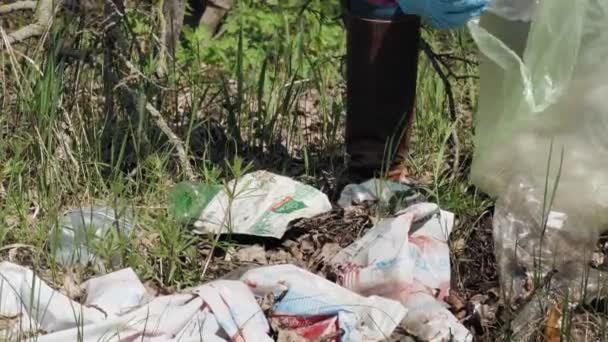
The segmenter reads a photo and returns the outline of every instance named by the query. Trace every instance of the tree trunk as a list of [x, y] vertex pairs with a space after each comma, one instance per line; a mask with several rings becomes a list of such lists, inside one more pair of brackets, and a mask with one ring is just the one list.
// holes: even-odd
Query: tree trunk
[[167, 50], [170, 56], [174, 57], [180, 35], [181, 29], [183, 25], [186, 6], [186, 0], [164, 0], [162, 12], [163, 12], [164, 26], [164, 38]]
[[200, 23], [206, 26], [209, 32], [213, 35], [217, 33], [217, 30], [222, 20], [226, 15], [227, 13], [232, 7], [234, 3], [234, 0], [208, 0], [204, 10], [204, 13], [201, 19]]

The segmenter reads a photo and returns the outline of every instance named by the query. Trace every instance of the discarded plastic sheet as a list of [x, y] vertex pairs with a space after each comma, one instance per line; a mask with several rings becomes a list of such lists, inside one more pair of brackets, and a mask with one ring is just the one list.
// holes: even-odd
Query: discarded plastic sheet
[[[197, 232], [204, 233], [226, 234], [228, 233], [272, 237], [280, 239], [288, 228], [288, 224], [295, 219], [311, 217], [333, 209], [326, 195], [314, 188], [289, 178], [264, 171], [258, 171], [245, 175], [240, 179], [231, 181], [226, 187], [210, 195], [206, 191], [199, 200], [185, 187], [179, 187], [184, 192], [172, 193], [174, 210], [178, 212], [177, 216], [181, 218], [185, 215], [191, 215]], [[195, 201], [202, 201], [206, 203], [200, 205]], [[197, 211], [191, 208], [201, 208]]]
[[259, 268], [248, 271], [241, 278], [252, 290], [256, 295], [262, 297], [271, 293], [278, 299], [274, 306], [271, 319], [280, 319], [287, 325], [297, 328], [296, 332], [302, 336], [309, 336], [318, 335], [319, 330], [331, 334], [338, 332], [343, 332], [340, 341], [378, 341], [386, 339], [400, 323], [406, 313], [406, 309], [399, 302], [376, 296], [364, 297], [316, 275], [292, 265], [279, 265]]
[[24, 334], [41, 330], [51, 333], [70, 328], [75, 326], [75, 321], [85, 325], [105, 320], [105, 314], [98, 310], [81, 305], [72, 301], [67, 297], [51, 288], [28, 269], [8, 262], [1, 262], [0, 267], [0, 313], [1, 317], [14, 317], [12, 324], [1, 334], [10, 340], [17, 339]]
[[[399, 213], [397, 217], [382, 220], [364, 236], [336, 255], [332, 261], [339, 273], [339, 283], [345, 287], [363, 295], [376, 295], [400, 301], [409, 310], [402, 323], [410, 333], [423, 340], [434, 341], [450, 341], [442, 337], [453, 337], [457, 341], [472, 341], [472, 336], [445, 307], [443, 300], [448, 294], [450, 285], [450, 259], [447, 241], [454, 224], [454, 214], [441, 210], [433, 203], [421, 203], [409, 207]], [[412, 232], [413, 226], [417, 231]]]
[[365, 202], [370, 201], [374, 202], [379, 201], [383, 203], [388, 203], [397, 193], [406, 193], [411, 191], [411, 187], [403, 184], [385, 180], [372, 179], [360, 184], [349, 184], [344, 188], [338, 201], [338, 205], [343, 208], [347, 208]]
[[1, 317], [15, 317], [1, 334], [11, 340], [41, 331], [48, 334], [35, 337], [35, 341], [46, 342], [81, 341], [87, 342], [140, 340], [145, 341], [209, 341], [213, 342], [230, 341], [273, 341], [268, 335], [269, 325], [249, 288], [241, 281], [219, 280], [192, 289], [187, 293], [151, 298], [145, 293], [145, 289], [130, 268], [87, 281], [83, 286], [87, 291], [87, 298], [83, 305], [73, 301], [51, 288], [34, 275], [32, 271], [20, 266], [5, 262], [0, 264], [0, 285], [1, 291], [0, 313]]
[[94, 245], [95, 241], [105, 238], [109, 234], [113, 234], [119, 232], [122, 236], [126, 236], [130, 233], [134, 226], [132, 216], [129, 212], [121, 215], [114, 208], [99, 206], [85, 207], [68, 211], [59, 221], [59, 225], [54, 228], [51, 240], [51, 248], [55, 255], [58, 262], [63, 265], [68, 265], [76, 263], [84, 264], [95, 261], [95, 255], [89, 251], [90, 247]]

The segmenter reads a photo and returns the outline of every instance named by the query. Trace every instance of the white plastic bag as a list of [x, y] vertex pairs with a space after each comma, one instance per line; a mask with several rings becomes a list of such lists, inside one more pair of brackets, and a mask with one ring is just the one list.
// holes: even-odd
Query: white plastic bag
[[[567, 277], [567, 266], [577, 261], [579, 271], [586, 267], [584, 252], [592, 250], [601, 229], [608, 221], [608, 137], [608, 82], [608, 0], [578, 0], [574, 1], [539, 1], [529, 24], [506, 20], [488, 13], [478, 21], [469, 22], [469, 29], [481, 52], [479, 109], [476, 118], [475, 152], [471, 175], [473, 182], [486, 192], [498, 198], [494, 227], [497, 251], [503, 284], [507, 285], [516, 268], [508, 265], [520, 264], [529, 272], [536, 272], [536, 265], [541, 264], [540, 272], [555, 268]], [[550, 212], [564, 218], [558, 230], [547, 224]], [[571, 280], [580, 281], [580, 272], [570, 274]], [[517, 243], [534, 237], [538, 240], [525, 244]], [[564, 246], [572, 247], [572, 253], [564, 255]], [[518, 260], [516, 256], [529, 256]]]
[[347, 288], [364, 295], [377, 295], [397, 300], [403, 304], [409, 311], [402, 323], [408, 332], [424, 341], [442, 342], [446, 341], [472, 341], [472, 334], [446, 309], [447, 305], [443, 300], [449, 293], [451, 273], [449, 248], [447, 242], [454, 223], [454, 214], [439, 210], [437, 205], [430, 203], [421, 203], [409, 207], [399, 213], [397, 217], [382, 220], [364, 236], [336, 255], [332, 261], [339, 271], [339, 283]]
[[259, 171], [247, 174], [240, 179], [231, 181], [227, 186], [231, 193], [225, 190], [217, 193], [204, 209], [199, 219], [194, 223], [198, 231], [212, 233], [228, 233], [272, 237], [280, 239], [288, 228], [288, 224], [295, 219], [314, 216], [329, 211], [332, 207], [326, 195], [314, 188], [287, 177], [281, 176], [264, 171]]
[[[49, 342], [80, 341], [88, 342], [107, 341], [208, 341], [212, 342], [233, 341], [246, 342], [273, 341], [268, 335], [269, 326], [262, 311], [248, 287], [241, 281], [218, 280], [179, 294], [150, 298], [143, 285], [131, 269], [126, 269], [88, 280], [82, 286], [87, 294], [84, 304], [79, 304], [51, 288], [29, 269], [4, 261], [0, 266], [0, 315], [3, 319], [0, 335], [9, 341], [22, 340], [24, 336], [34, 336], [32, 341]], [[35, 336], [42, 331], [47, 334]]]
[[278, 299], [273, 308], [273, 317], [288, 317], [294, 320], [315, 320], [319, 318], [326, 320], [337, 316], [338, 327], [344, 331], [340, 341], [379, 341], [388, 338], [406, 314], [406, 309], [398, 302], [385, 298], [373, 296], [366, 298], [316, 275], [292, 265], [278, 265], [254, 269], [247, 272], [241, 278], [257, 296], [265, 296], [271, 293]]
[[4, 336], [16, 337], [22, 334], [36, 333], [40, 329], [50, 333], [69, 328], [75, 326], [75, 321], [85, 325], [105, 320], [105, 314], [96, 309], [81, 305], [72, 301], [64, 295], [55, 291], [38, 277], [30, 270], [18, 265], [3, 261], [0, 265], [0, 317], [15, 317], [15, 323], [8, 326], [6, 332], [0, 332]]

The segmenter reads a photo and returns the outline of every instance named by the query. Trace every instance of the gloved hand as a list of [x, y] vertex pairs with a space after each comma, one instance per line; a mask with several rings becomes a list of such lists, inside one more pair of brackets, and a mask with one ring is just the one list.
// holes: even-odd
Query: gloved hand
[[490, 0], [397, 0], [403, 12], [409, 14], [417, 15], [428, 21], [434, 28], [446, 29], [461, 26], [471, 19], [480, 15]]

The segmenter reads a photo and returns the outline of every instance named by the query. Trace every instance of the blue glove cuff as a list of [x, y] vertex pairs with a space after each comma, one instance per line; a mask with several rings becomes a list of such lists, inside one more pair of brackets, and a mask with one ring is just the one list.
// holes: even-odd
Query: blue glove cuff
[[489, 0], [397, 0], [402, 9], [405, 13], [417, 15], [423, 18], [424, 22], [429, 24], [435, 28], [444, 29], [454, 28], [462, 26], [471, 19], [480, 15], [485, 8]]

